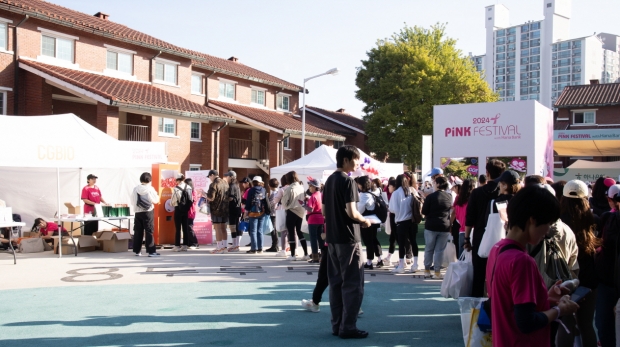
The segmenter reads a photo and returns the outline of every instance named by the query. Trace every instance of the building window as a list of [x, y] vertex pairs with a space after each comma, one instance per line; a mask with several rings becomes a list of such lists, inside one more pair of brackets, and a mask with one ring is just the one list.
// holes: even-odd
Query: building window
[[201, 164], [190, 164], [189, 171], [200, 171], [201, 167]]
[[221, 98], [226, 98], [234, 100], [235, 98], [235, 84], [232, 82], [224, 81], [220, 81], [219, 90], [219, 94]]
[[344, 146], [344, 141], [333, 141], [333, 148], [338, 149], [343, 146]]
[[283, 138], [282, 142], [284, 150], [285, 149], [290, 149], [290, 137], [285, 137], [287, 138]]
[[2, 20], [0, 17], [0, 50], [5, 50], [5, 52], [8, 48], [7, 45], [8, 35], [8, 31], [7, 27], [9, 25], [5, 22], [1, 22]]
[[112, 51], [108, 50], [107, 53], [107, 69], [114, 70], [128, 74], [132, 74], [133, 60], [133, 55], [126, 53]]
[[6, 115], [6, 111], [7, 93], [5, 92], [0, 92], [0, 115]]
[[278, 94], [277, 97], [277, 108], [278, 110], [289, 111], [289, 104], [290, 96], [281, 94]]
[[200, 140], [201, 138], [201, 123], [195, 122], [191, 122], [190, 134], [190, 138], [193, 140]]
[[315, 149], [319, 148], [322, 144], [321, 141], [315, 141]]
[[177, 63], [157, 60], [155, 64], [155, 78], [157, 81], [164, 82], [170, 84], [177, 85]]
[[595, 111], [580, 111], [578, 112], [573, 112], [573, 124], [595, 124]]
[[264, 106], [265, 104], [265, 92], [264, 90], [252, 89], [251, 92], [251, 103], [260, 105]]
[[202, 95], [203, 93], [203, 76], [199, 74], [192, 74], [191, 79], [191, 92], [194, 94], [198, 94]]
[[42, 35], [42, 50], [41, 48], [42, 55], [55, 58], [66, 61], [73, 62], [73, 53], [74, 41], [70, 39]]
[[159, 118], [158, 125], [158, 127], [160, 135], [162, 134], [169, 135], [176, 135], [176, 120], [167, 118]]

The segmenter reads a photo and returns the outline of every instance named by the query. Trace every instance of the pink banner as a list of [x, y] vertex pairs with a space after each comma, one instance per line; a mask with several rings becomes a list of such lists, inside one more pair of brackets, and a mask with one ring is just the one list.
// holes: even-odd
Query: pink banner
[[[212, 224], [210, 216], [197, 211], [195, 220], [194, 221], [194, 230], [199, 244], [204, 245], [213, 243], [213, 234]], [[199, 171], [186, 171], [185, 176], [192, 179], [194, 185], [194, 189], [202, 196], [203, 192], [206, 193], [211, 182], [208, 177], [208, 170], [203, 170]]]

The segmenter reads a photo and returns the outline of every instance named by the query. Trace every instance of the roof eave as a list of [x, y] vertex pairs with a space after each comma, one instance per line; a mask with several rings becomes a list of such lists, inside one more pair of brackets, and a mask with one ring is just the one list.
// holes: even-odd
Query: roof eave
[[249, 76], [233, 72], [208, 65], [204, 64], [194, 64], [195, 66], [213, 71], [219, 73], [248, 80], [254, 81], [260, 83], [274, 86], [288, 90], [297, 92], [301, 92], [304, 88], [296, 87], [299, 89], [294, 89], [289, 86], [274, 82], [269, 81], [262, 79]]
[[366, 135], [364, 130], [362, 130], [353, 126], [340, 121], [328, 116], [321, 113], [315, 110], [313, 110], [309, 107], [305, 107], [307, 111], [312, 113], [323, 118], [345, 127], [351, 129], [364, 135]]
[[176, 110], [157, 107], [135, 104], [114, 100], [110, 102], [111, 107], [112, 106], [122, 107], [126, 108], [170, 115], [187, 118], [192, 118], [209, 121], [216, 122], [235, 123], [236, 119], [224, 117], [210, 115]]
[[77, 26], [70, 22], [60, 20], [46, 16], [38, 12], [30, 11], [6, 4], [0, 4], [0, 9], [19, 14], [27, 15], [33, 18], [67, 27], [86, 32], [124, 42], [134, 44], [139, 46], [156, 50], [173, 55], [196, 60], [202, 61], [205, 59], [198, 55], [194, 55], [177, 51], [162, 47], [145, 43], [140, 41], [123, 38], [104, 31]]
[[596, 107], [615, 106], [620, 106], [620, 103], [604, 103], [600, 104], [576, 104], [558, 105], [554, 105], [554, 107], [559, 108], [565, 108], [584, 107]]
[[[345, 137], [336, 135], [329, 135], [311, 132], [306, 131], [305, 134], [312, 137], [323, 138], [327, 140], [340, 141], [345, 141], [346, 139]], [[302, 135], [302, 131], [297, 130], [293, 129], [285, 129], [284, 132], [285, 134], [298, 135]]]

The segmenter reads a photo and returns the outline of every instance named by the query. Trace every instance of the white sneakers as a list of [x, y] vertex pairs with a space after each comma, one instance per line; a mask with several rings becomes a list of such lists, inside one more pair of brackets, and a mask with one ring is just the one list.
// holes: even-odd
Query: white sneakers
[[285, 254], [287, 254], [285, 250], [282, 250], [278, 252], [274, 255], [277, 257], [284, 257], [288, 256]]
[[304, 255], [301, 259], [302, 261], [306, 261], [310, 259], [310, 256], [308, 255]]
[[297, 261], [297, 257], [295, 256], [290, 256], [286, 258], [288, 259], [286, 260], [291, 261]]
[[318, 312], [320, 311], [320, 307], [311, 300], [309, 300], [303, 299], [301, 302], [301, 306], [307, 310], [313, 312]]
[[181, 246], [180, 252], [181, 251], [186, 252], [188, 250], [188, 246], [185, 245]]
[[391, 270], [392, 273], [396, 273], [401, 274], [405, 272], [405, 271], [404, 267], [398, 266], [395, 267], [395, 268]]
[[181, 250], [181, 248], [176, 246], [175, 245], [172, 249], [173, 252], [180, 252]]
[[415, 263], [411, 266], [410, 271], [412, 273], [417, 272], [418, 270], [418, 264]]

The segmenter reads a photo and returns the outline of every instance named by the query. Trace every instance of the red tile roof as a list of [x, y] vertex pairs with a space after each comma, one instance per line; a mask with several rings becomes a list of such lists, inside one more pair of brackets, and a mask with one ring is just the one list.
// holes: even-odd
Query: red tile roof
[[312, 112], [306, 112], [306, 123], [318, 128], [325, 129], [329, 129], [330, 131], [343, 136], [354, 136], [359, 133], [347, 127], [340, 125], [320, 116], [319, 116]]
[[31, 17], [80, 30], [90, 33], [129, 43], [162, 51], [167, 53], [192, 59], [193, 63], [199, 66], [218, 71], [222, 73], [288, 89], [294, 91], [302, 91], [301, 87], [260, 71], [239, 63], [216, 57], [177, 46], [130, 28], [124, 25], [83, 13], [48, 2], [39, 0], [0, 0], [0, 9], [20, 14], [26, 14]]
[[[210, 100], [208, 104], [217, 108], [231, 111], [236, 114], [250, 119], [276, 129], [281, 130], [285, 133], [289, 133], [297, 135], [301, 134], [302, 124], [300, 120], [295, 118], [291, 115], [285, 114], [279, 112], [231, 103]], [[306, 135], [340, 141], [344, 141], [344, 137], [306, 123]], [[243, 121], [242, 118], [237, 120]]]
[[194, 102], [146, 83], [134, 82], [87, 72], [44, 64], [36, 61], [20, 59], [20, 67], [45, 78], [52, 77], [109, 101], [111, 105], [139, 109], [171, 115], [184, 116], [216, 121], [234, 122], [234, 119], [223, 112]]
[[595, 106], [616, 105], [620, 105], [620, 83], [611, 83], [607, 84], [582, 85], [572, 86], [565, 87], [561, 94], [555, 102], [555, 107], [560, 108], [579, 106]]
[[350, 114], [342, 112], [332, 111], [316, 107], [311, 106], [307, 106], [307, 110], [327, 117], [338, 122], [343, 123], [350, 126], [360, 130], [364, 131], [366, 125], [365, 121]]
[[0, 9], [16, 13], [29, 15], [31, 17], [95, 34], [105, 36], [114, 39], [142, 46], [149, 46], [166, 52], [191, 58], [193, 57], [198, 58], [196, 52], [177, 46], [130, 28], [124, 25], [83, 13], [51, 3], [39, 0], [0, 0]]
[[301, 92], [303, 88], [299, 86], [263, 72], [238, 62], [220, 58], [205, 54], [199, 53], [200, 57], [204, 59], [203, 61], [194, 60], [191, 64], [204, 68], [221, 73], [255, 81], [257, 82], [280, 87], [297, 92]]

